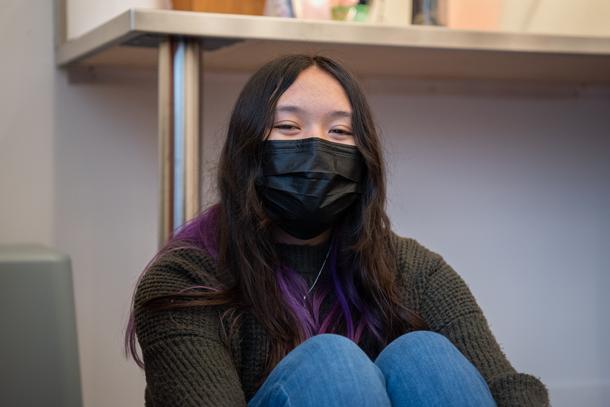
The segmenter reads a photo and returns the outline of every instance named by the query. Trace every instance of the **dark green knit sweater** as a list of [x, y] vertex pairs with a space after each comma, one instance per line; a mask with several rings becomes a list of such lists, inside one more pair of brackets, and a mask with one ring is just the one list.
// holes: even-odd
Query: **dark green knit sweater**
[[[169, 311], [150, 311], [141, 306], [148, 300], [197, 285], [216, 286], [226, 282], [228, 278], [218, 275], [213, 259], [200, 252], [186, 249], [180, 252], [179, 260], [168, 261], [162, 257], [153, 264], [138, 285], [135, 302], [136, 333], [143, 352], [147, 385], [145, 397], [148, 407], [171, 406], [244, 406], [256, 391], [255, 385], [261, 376], [268, 349], [268, 338], [261, 324], [249, 314], [243, 318], [239, 330], [240, 335], [235, 337], [229, 348], [224, 347], [220, 332], [223, 328], [219, 316], [220, 310], [195, 308]], [[397, 282], [405, 305], [420, 314], [432, 330], [445, 335], [479, 370], [487, 382], [498, 406], [548, 406], [548, 393], [543, 383], [533, 376], [516, 372], [504, 355], [491, 332], [484, 316], [464, 281], [439, 255], [427, 249], [414, 240], [395, 236], [393, 242], [396, 248], [398, 271]], [[302, 246], [278, 244], [277, 249], [283, 260], [298, 271], [311, 283], [326, 253], [327, 244], [316, 246]]]

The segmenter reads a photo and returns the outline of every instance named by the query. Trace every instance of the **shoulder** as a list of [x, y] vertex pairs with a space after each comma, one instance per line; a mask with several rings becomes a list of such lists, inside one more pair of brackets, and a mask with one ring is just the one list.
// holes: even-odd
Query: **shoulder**
[[465, 281], [444, 259], [441, 255], [432, 251], [413, 239], [396, 236], [395, 240], [400, 264], [398, 273], [407, 284], [415, 290], [411, 293], [417, 297], [419, 310], [431, 328], [435, 330], [440, 330], [449, 325], [454, 321], [467, 316], [478, 315], [482, 313], [469, 287]]
[[470, 290], [463, 279], [446, 261], [442, 255], [430, 249], [413, 238], [400, 236], [392, 232], [391, 239], [394, 253], [396, 257], [397, 277], [399, 281], [411, 294], [421, 301], [430, 300], [435, 296], [440, 296], [437, 300], [443, 300], [442, 295], [457, 293], [464, 296], [471, 296]]
[[465, 282], [462, 278], [445, 260], [442, 255], [426, 247], [414, 239], [400, 236], [392, 232], [393, 249], [397, 259], [398, 274], [414, 279], [420, 288], [433, 286], [438, 284], [442, 284], [446, 286], [465, 286]]
[[398, 291], [405, 304], [414, 309], [419, 309], [424, 298], [431, 276], [444, 265], [444, 260], [442, 256], [426, 247], [414, 238], [401, 236], [391, 231], [390, 236], [390, 241], [391, 253], [395, 258], [396, 282]]
[[393, 251], [398, 263], [399, 273], [414, 275], [424, 272], [431, 272], [438, 268], [444, 261], [441, 255], [431, 250], [413, 238], [401, 236], [391, 231], [390, 243]]
[[225, 287], [228, 282], [219, 276], [216, 267], [216, 262], [204, 249], [192, 246], [176, 248], [159, 252], [146, 267], [137, 284], [134, 304], [136, 308], [153, 299], [174, 294], [186, 289], [196, 286], [204, 286], [218, 289]]
[[194, 247], [182, 247], [177, 249], [162, 251], [156, 255], [147, 267], [137, 284], [133, 305], [133, 318], [135, 325], [135, 331], [145, 358], [153, 345], [170, 341], [181, 342], [183, 337], [194, 337], [221, 342], [221, 329], [219, 315], [223, 309], [216, 307], [195, 307], [165, 308], [159, 309], [148, 306], [150, 301], [178, 294], [189, 289], [206, 287], [220, 290], [224, 289], [225, 284], [217, 275], [214, 259], [201, 249]]

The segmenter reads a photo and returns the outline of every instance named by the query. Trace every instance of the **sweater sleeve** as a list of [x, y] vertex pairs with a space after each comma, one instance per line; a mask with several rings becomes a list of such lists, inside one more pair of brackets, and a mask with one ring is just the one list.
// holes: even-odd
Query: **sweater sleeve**
[[516, 372], [504, 354], [493, 335], [481, 310], [464, 280], [437, 254], [429, 252], [434, 258], [429, 269], [422, 274], [424, 281], [420, 283], [424, 288], [421, 300], [420, 312], [432, 330], [444, 335], [466, 356], [481, 373], [487, 383], [496, 402], [499, 407], [549, 406], [547, 389], [541, 381], [533, 376]]
[[218, 311], [213, 308], [198, 307], [174, 310], [153, 311], [144, 306], [144, 303], [156, 297], [178, 292], [183, 289], [197, 285], [215, 285], [211, 278], [197, 278], [197, 269], [201, 269], [202, 263], [196, 256], [184, 255], [182, 261], [158, 261], [150, 267], [138, 284], [134, 305], [136, 332], [145, 365], [146, 387], [146, 407], [246, 406], [246, 402], [238, 374], [230, 351], [224, 344], [220, 336], [220, 319]]

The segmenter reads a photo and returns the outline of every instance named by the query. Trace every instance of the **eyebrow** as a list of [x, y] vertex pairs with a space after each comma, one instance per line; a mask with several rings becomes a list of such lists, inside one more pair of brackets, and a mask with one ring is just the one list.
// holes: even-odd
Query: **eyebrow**
[[[280, 112], [299, 113], [305, 113], [305, 110], [298, 106], [290, 105], [285, 105], [276, 107], [276, 112]], [[336, 111], [329, 112], [327, 116], [334, 117], [344, 117], [351, 118], [353, 113], [347, 111], [341, 110], [334, 110]]]

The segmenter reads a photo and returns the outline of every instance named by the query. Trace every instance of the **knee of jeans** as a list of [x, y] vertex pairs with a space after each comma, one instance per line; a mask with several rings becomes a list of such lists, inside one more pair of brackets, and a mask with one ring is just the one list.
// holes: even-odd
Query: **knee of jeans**
[[333, 366], [340, 369], [345, 364], [341, 363], [335, 363], [344, 360], [349, 360], [350, 364], [363, 367], [367, 364], [372, 364], [372, 362], [366, 354], [360, 349], [358, 345], [348, 338], [337, 334], [319, 334], [308, 339], [292, 351], [297, 354], [302, 358], [306, 358], [312, 363], [322, 363], [327, 366]]
[[397, 338], [388, 345], [381, 353], [376, 360], [391, 358], [393, 354], [397, 354], [400, 357], [404, 357], [406, 353], [412, 353], [419, 354], [425, 350], [434, 352], [436, 350], [443, 349], [446, 351], [458, 351], [450, 340], [441, 334], [431, 331], [415, 331], [403, 335]]
[[302, 343], [299, 348], [310, 351], [330, 351], [328, 356], [338, 353], [363, 353], [356, 343], [346, 337], [340, 335], [327, 333], [313, 336]]
[[[371, 389], [378, 384], [385, 386], [383, 375], [379, 369], [361, 348], [349, 338], [335, 334], [319, 334], [308, 339], [298, 347], [302, 349], [301, 357], [306, 358], [310, 367], [317, 367], [318, 376], [341, 378], [337, 383], [343, 383], [347, 385], [346, 390], [351, 389], [350, 384], [359, 383], [359, 385], [371, 386]], [[340, 390], [336, 387], [335, 391]]]
[[[268, 380], [281, 382], [283, 391], [289, 395], [277, 394], [280, 399], [285, 396], [292, 400], [292, 392], [296, 391], [300, 395], [294, 395], [294, 399], [302, 400], [311, 397], [315, 399], [316, 403], [298, 405], [356, 405], [379, 406], [388, 404], [385, 380], [381, 371], [358, 345], [348, 338], [334, 334], [321, 334], [309, 338], [291, 351], [276, 367], [271, 374]], [[305, 383], [308, 387], [307, 391], [301, 390]], [[344, 401], [338, 404], [337, 400]], [[332, 399], [333, 402], [325, 402]]]
[[346, 337], [341, 335], [330, 333], [325, 333], [312, 336], [303, 342], [301, 345], [312, 343], [320, 343], [320, 342], [329, 344], [335, 346], [347, 346], [349, 347], [353, 345], [357, 346], [353, 341]]
[[425, 344], [426, 346], [443, 347], [447, 348], [448, 347], [453, 348], [454, 346], [452, 342], [448, 338], [443, 335], [436, 332], [430, 331], [420, 331], [416, 331], [403, 335], [394, 341], [399, 344], [404, 343], [408, 345], [411, 344]]

